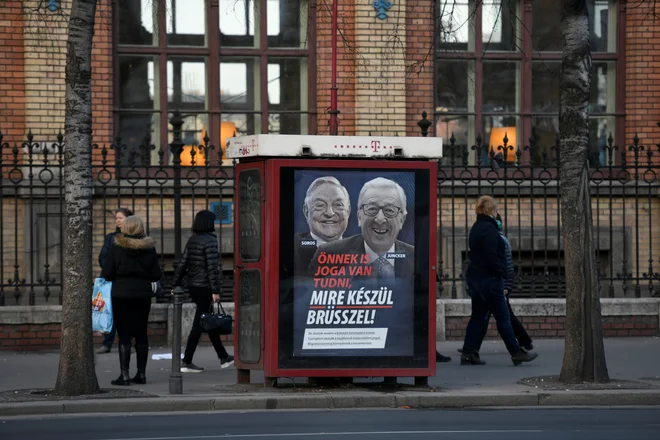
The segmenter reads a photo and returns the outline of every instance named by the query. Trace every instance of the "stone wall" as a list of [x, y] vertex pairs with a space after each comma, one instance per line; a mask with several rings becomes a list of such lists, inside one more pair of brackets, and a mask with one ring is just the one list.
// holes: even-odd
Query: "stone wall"
[[[604, 337], [660, 336], [660, 299], [601, 299]], [[513, 311], [523, 324], [530, 335], [533, 339], [546, 338], [563, 338], [565, 334], [565, 301], [561, 299], [520, 299], [511, 301]], [[438, 302], [438, 313], [436, 322], [438, 326], [438, 339], [457, 340], [462, 340], [465, 336], [465, 332], [471, 311], [470, 300], [447, 300]], [[499, 338], [496, 328], [495, 320], [491, 317], [487, 338]]]
[[[603, 318], [603, 336], [608, 337], [659, 336], [658, 318], [653, 316], [609, 316]], [[523, 316], [520, 320], [532, 339], [547, 338], [565, 338], [565, 317]], [[446, 320], [446, 339], [451, 340], [462, 340], [465, 336], [465, 332], [470, 317], [451, 317]], [[491, 318], [488, 329], [487, 339], [499, 339], [495, 320]]]
[[[9, 351], [44, 350], [54, 350], [59, 348], [61, 313], [61, 306], [39, 306], [27, 307], [0, 307], [0, 350]], [[605, 299], [601, 301], [602, 306], [604, 337], [660, 336], [660, 299]], [[558, 299], [522, 299], [512, 301], [514, 312], [522, 321], [533, 338], [560, 338], [564, 336], [565, 314], [565, 301]], [[470, 316], [470, 302], [466, 300], [437, 300], [436, 337], [438, 341], [462, 339]], [[151, 310], [149, 326], [150, 346], [155, 347], [168, 346], [173, 339], [173, 310], [170, 304], [154, 304]], [[189, 332], [194, 314], [194, 304], [184, 304], [182, 316], [182, 343], [185, 348], [185, 339]], [[233, 316], [234, 308], [233, 303], [223, 303], [225, 310]], [[492, 320], [488, 338], [498, 337], [494, 328], [494, 320]], [[222, 338], [229, 346], [234, 344], [233, 334]], [[100, 346], [101, 336], [95, 336], [96, 344]], [[209, 344], [208, 338], [203, 335], [202, 344]]]
[[[61, 306], [34, 306], [30, 307], [18, 306], [16, 307], [0, 307], [0, 351], [25, 351], [54, 350], [59, 349], [61, 333]], [[170, 345], [173, 337], [173, 310], [170, 304], [153, 304], [151, 310], [148, 329], [150, 347], [162, 347]], [[182, 312], [182, 343], [185, 349], [185, 341], [192, 325], [194, 314], [194, 304], [184, 304]], [[94, 334], [95, 346], [100, 346], [103, 339], [102, 334]], [[233, 303], [226, 303], [222, 305], [228, 313], [233, 314]], [[222, 336], [223, 341], [230, 345], [233, 345], [233, 335]], [[207, 336], [204, 334], [199, 344], [204, 345], [211, 344]]]

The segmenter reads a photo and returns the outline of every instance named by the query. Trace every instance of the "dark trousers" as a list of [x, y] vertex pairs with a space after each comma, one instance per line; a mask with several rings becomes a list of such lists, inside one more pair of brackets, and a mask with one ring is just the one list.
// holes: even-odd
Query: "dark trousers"
[[519, 350], [520, 346], [515, 336], [511, 323], [508, 303], [504, 294], [504, 287], [503, 280], [499, 278], [490, 277], [486, 278], [467, 278], [468, 290], [471, 297], [472, 313], [467, 329], [462, 353], [468, 354], [478, 352], [484, 336], [484, 327], [491, 312], [495, 318], [498, 331], [508, 350], [512, 354]]
[[136, 345], [148, 345], [148, 337], [147, 333], [148, 325], [148, 320], [151, 304], [151, 297], [131, 298], [118, 298], [112, 297], [114, 325], [119, 337], [119, 345], [131, 345], [134, 338]]
[[[187, 342], [183, 363], [191, 363], [200, 338], [203, 333], [200, 322], [201, 315], [210, 311], [212, 303], [212, 291], [208, 288], [204, 288], [190, 287], [189, 290], [192, 300], [196, 304], [196, 308], [192, 326]], [[216, 333], [208, 333], [209, 337], [219, 359], [227, 358], [228, 354], [223, 345], [219, 335]]]
[[114, 342], [116, 335], [116, 328], [114, 324], [114, 322], [112, 328], [110, 332], [104, 334], [103, 345], [108, 348], [110, 349], [112, 346]]
[[[506, 299], [509, 312], [511, 325], [515, 336], [520, 346], [527, 346], [532, 343], [532, 339], [526, 331], [523, 325], [520, 321], [515, 315], [511, 307], [508, 296]], [[489, 313], [484, 324], [483, 335], [482, 339], [479, 343], [478, 350], [479, 350], [483, 341], [487, 334], [490, 317], [492, 313]]]

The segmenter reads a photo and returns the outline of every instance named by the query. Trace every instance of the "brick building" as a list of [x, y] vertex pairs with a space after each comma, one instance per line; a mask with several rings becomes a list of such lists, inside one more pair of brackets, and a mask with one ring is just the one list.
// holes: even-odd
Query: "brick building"
[[[464, 298], [461, 276], [465, 259], [465, 237], [472, 218], [472, 206], [479, 193], [491, 192], [501, 199], [517, 266], [521, 298], [561, 297], [563, 270], [557, 187], [558, 75], [561, 58], [560, 2], [553, 0], [396, 0], [389, 2], [354, 0], [339, 3], [338, 71], [340, 135], [419, 136], [422, 111], [428, 112], [429, 136], [441, 136], [445, 145], [440, 175], [439, 267], [442, 280], [438, 298], [449, 300]], [[223, 145], [228, 137], [252, 133], [326, 134], [330, 96], [332, 0], [99, 0], [93, 54], [94, 165], [95, 169], [95, 253], [113, 224], [108, 210], [126, 204], [147, 220], [168, 269], [173, 257], [173, 230], [169, 142], [174, 134], [168, 121], [176, 109], [183, 113], [184, 227], [200, 207], [220, 206], [226, 275], [231, 278], [232, 223], [231, 218], [231, 167], [218, 149], [191, 156], [192, 144]], [[654, 19], [660, 12], [654, 3], [619, 0], [588, 0], [593, 59], [590, 122], [593, 207], [603, 295], [614, 299], [651, 297], [658, 293], [660, 256], [658, 168], [660, 150], [660, 23]], [[62, 164], [56, 135], [64, 126], [64, 67], [68, 1], [5, 0], [0, 7], [0, 129], [2, 137], [2, 304], [11, 305], [57, 304], [60, 278], [61, 187], [56, 179]], [[629, 329], [658, 334], [657, 306], [649, 327]], [[463, 315], [457, 312], [446, 320], [449, 326]], [[501, 144], [505, 133], [510, 147]]]
[[[233, 122], [237, 134], [266, 132], [326, 134], [329, 103], [331, 51], [331, 2], [266, 0], [263, 13], [259, 2], [235, 0], [190, 0], [178, 9], [176, 0], [168, 0], [160, 7], [159, 0], [99, 0], [93, 55], [94, 133], [96, 142], [110, 144], [116, 134], [131, 140], [131, 134], [151, 129], [155, 145], [168, 139], [167, 117], [175, 108], [195, 117], [186, 121], [196, 132], [207, 126], [211, 140], [223, 138], [221, 122]], [[473, 145], [478, 132], [487, 139], [493, 128], [507, 124], [516, 127], [515, 139], [529, 139], [534, 130], [544, 145], [554, 140], [558, 107], [558, 74], [561, 46], [559, 4], [550, 0], [423, 0], [414, 2], [398, 1], [379, 10], [369, 1], [342, 2], [339, 6], [339, 77], [341, 134], [418, 136], [421, 110], [436, 115], [431, 132], [448, 139], [453, 132], [458, 142]], [[638, 133], [643, 140], [658, 138], [657, 77], [658, 28], [651, 5], [611, 0], [590, 0], [593, 61], [592, 136], [598, 140], [601, 131], [612, 133], [618, 146]], [[0, 14], [2, 99], [0, 121], [6, 141], [24, 141], [28, 126], [36, 137], [50, 137], [63, 126], [66, 17], [68, 1], [45, 2], [18, 0], [4, 2]], [[63, 8], [50, 12], [42, 3], [57, 5]]]

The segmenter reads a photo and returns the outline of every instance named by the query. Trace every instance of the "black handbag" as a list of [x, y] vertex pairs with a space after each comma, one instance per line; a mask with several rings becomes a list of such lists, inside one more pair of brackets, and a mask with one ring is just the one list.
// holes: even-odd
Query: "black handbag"
[[207, 333], [216, 333], [220, 335], [228, 335], [232, 333], [233, 329], [233, 318], [225, 312], [221, 304], [217, 302], [218, 308], [214, 312], [214, 306], [212, 305], [209, 312], [202, 314], [200, 318], [200, 324], [203, 331]]

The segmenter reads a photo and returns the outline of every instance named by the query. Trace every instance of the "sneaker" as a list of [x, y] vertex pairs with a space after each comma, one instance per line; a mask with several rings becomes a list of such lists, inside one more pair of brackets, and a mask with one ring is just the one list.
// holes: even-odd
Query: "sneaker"
[[204, 371], [204, 368], [196, 366], [195, 364], [182, 362], [181, 367], [181, 372], [186, 373], [200, 373]]
[[532, 351], [534, 347], [532, 343], [529, 344], [523, 347], [524, 348], [528, 351]]
[[229, 355], [225, 358], [221, 359], [221, 368], [227, 368], [233, 365], [234, 361], [234, 357], [230, 355]]
[[102, 354], [109, 353], [111, 350], [111, 348], [104, 345], [103, 345], [97, 349], [96, 352], [98, 354]]

